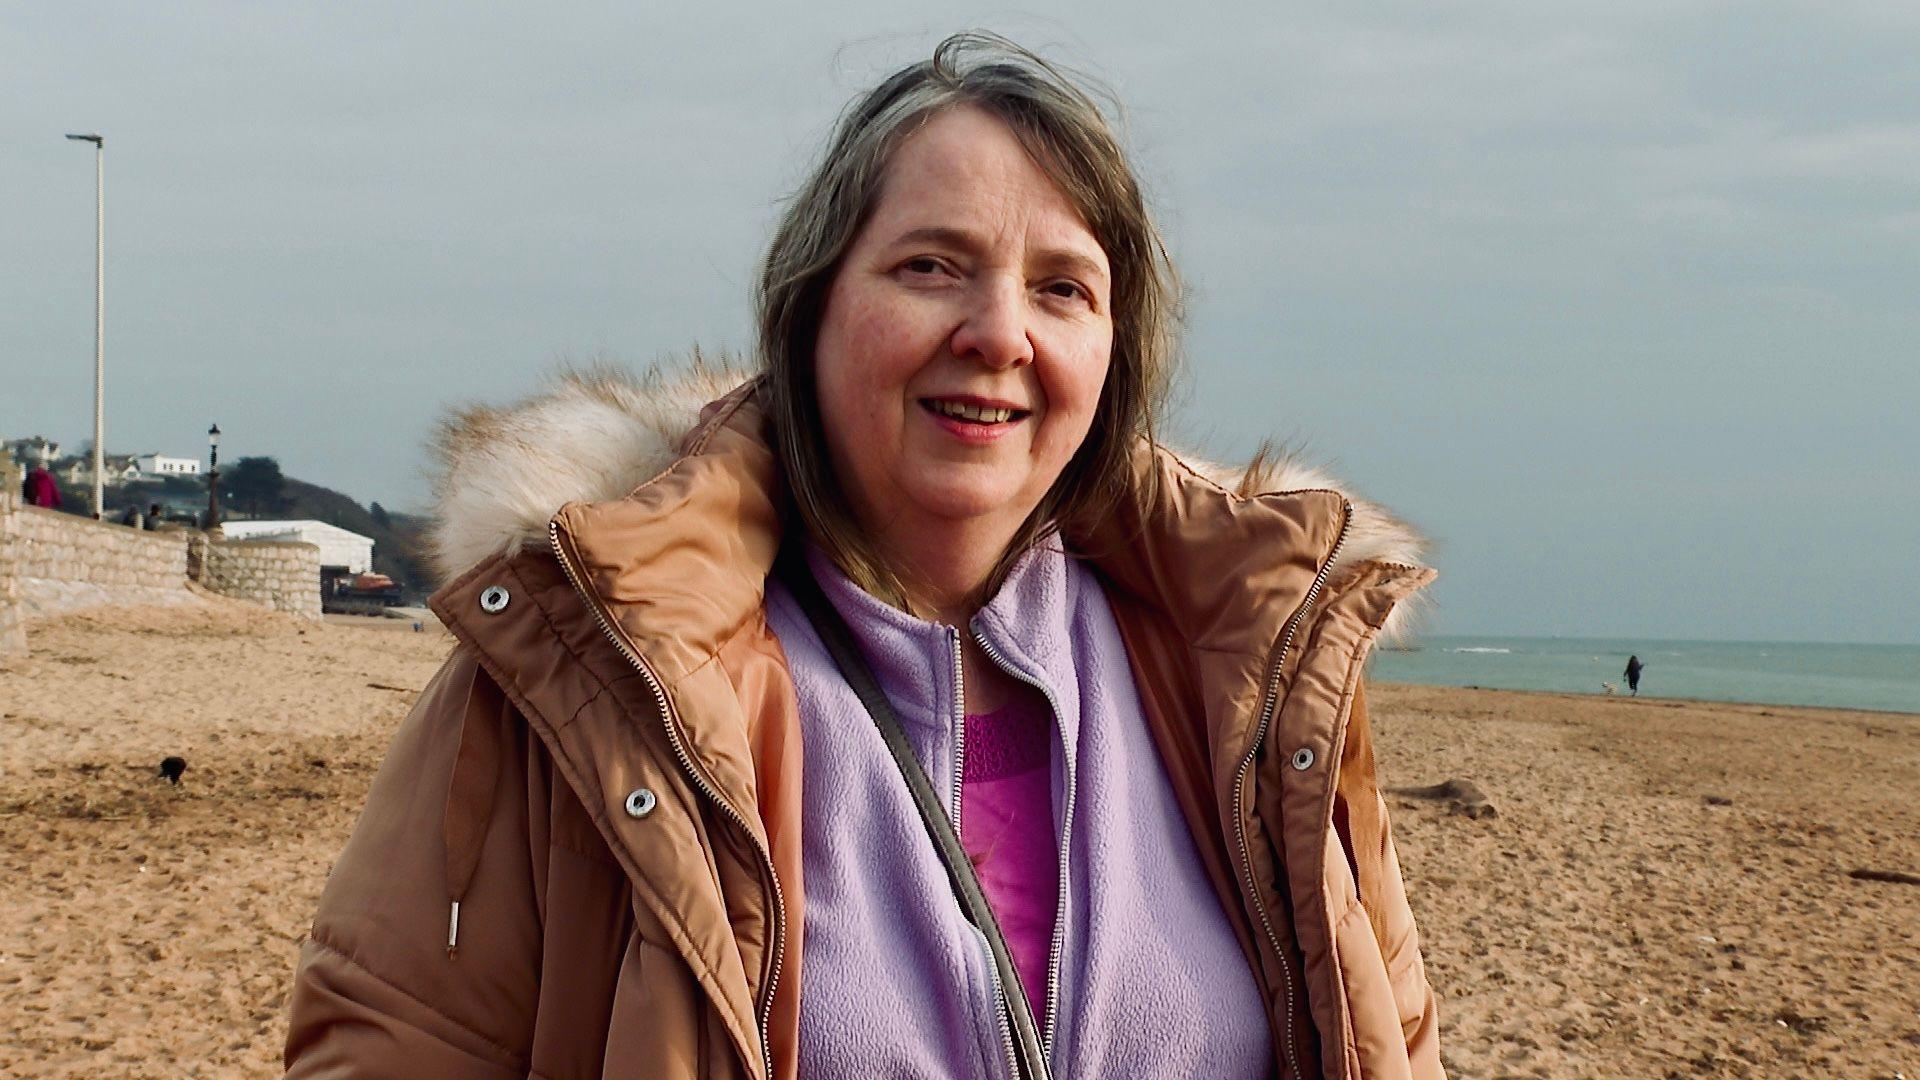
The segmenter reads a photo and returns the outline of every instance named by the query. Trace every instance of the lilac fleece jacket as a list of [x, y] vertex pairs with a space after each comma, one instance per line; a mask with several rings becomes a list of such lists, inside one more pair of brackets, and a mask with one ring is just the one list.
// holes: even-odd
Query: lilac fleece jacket
[[[1054, 1077], [1205, 1077], [1209, 1080], [1254, 1080], [1270, 1072], [1270, 1038], [1253, 976], [1201, 866], [1146, 726], [1118, 628], [1095, 576], [1050, 543], [1026, 555], [971, 628], [986, 649], [1051, 701], [1058, 735], [1052, 765], [1056, 842], [1063, 855], [1056, 962], [1042, 1025]], [[984, 937], [966, 921], [884, 742], [788, 591], [769, 581], [768, 620], [788, 655], [799, 701], [804, 749], [803, 844], [805, 899], [799, 1073], [806, 1080], [1012, 1076], [993, 965]], [[850, 625], [909, 736], [917, 757], [955, 819], [965, 732], [957, 628], [918, 620], [863, 593], [816, 551], [808, 557], [825, 593]]]

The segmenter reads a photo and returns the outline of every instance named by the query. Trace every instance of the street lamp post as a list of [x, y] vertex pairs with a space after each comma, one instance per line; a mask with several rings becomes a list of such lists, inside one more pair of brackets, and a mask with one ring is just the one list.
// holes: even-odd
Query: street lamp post
[[210, 452], [209, 459], [209, 489], [205, 528], [210, 531], [220, 525], [220, 511], [219, 507], [217, 455], [219, 438], [221, 433], [216, 422], [208, 430]]
[[96, 133], [66, 135], [66, 139], [93, 143], [96, 147], [96, 289], [94, 411], [92, 466], [92, 516], [97, 520], [103, 518], [104, 454], [103, 444], [104, 380], [103, 347], [104, 313], [104, 165], [104, 137]]

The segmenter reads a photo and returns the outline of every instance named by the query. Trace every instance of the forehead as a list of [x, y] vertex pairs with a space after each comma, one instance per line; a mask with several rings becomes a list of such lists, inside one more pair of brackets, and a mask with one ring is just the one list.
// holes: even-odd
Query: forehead
[[1103, 252], [1074, 203], [1029, 154], [1006, 123], [979, 108], [964, 106], [944, 110], [925, 122], [891, 156], [871, 223], [876, 230], [888, 233], [930, 225], [958, 226], [990, 235], [1023, 234], [1026, 239], [1069, 248], [1105, 261]]

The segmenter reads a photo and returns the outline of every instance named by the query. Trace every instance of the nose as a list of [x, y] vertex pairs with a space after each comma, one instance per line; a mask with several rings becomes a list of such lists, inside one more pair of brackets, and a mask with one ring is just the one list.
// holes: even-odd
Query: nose
[[1024, 284], [995, 277], [979, 283], [969, 294], [969, 303], [963, 319], [951, 337], [950, 346], [956, 357], [977, 361], [995, 369], [1010, 369], [1030, 364], [1034, 359]]

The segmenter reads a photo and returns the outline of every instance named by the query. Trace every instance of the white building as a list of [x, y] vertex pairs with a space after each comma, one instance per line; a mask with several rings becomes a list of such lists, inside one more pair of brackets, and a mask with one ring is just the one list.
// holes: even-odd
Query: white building
[[309, 543], [319, 548], [319, 562], [323, 568], [341, 568], [351, 573], [371, 572], [374, 543], [372, 538], [316, 520], [272, 521], [249, 520], [245, 521], [223, 521], [221, 528], [227, 539], [293, 541]]
[[200, 474], [200, 461], [196, 458], [182, 458], [151, 453], [139, 455], [135, 458], [136, 466], [142, 474], [149, 476], [160, 476], [175, 475], [188, 476]]

